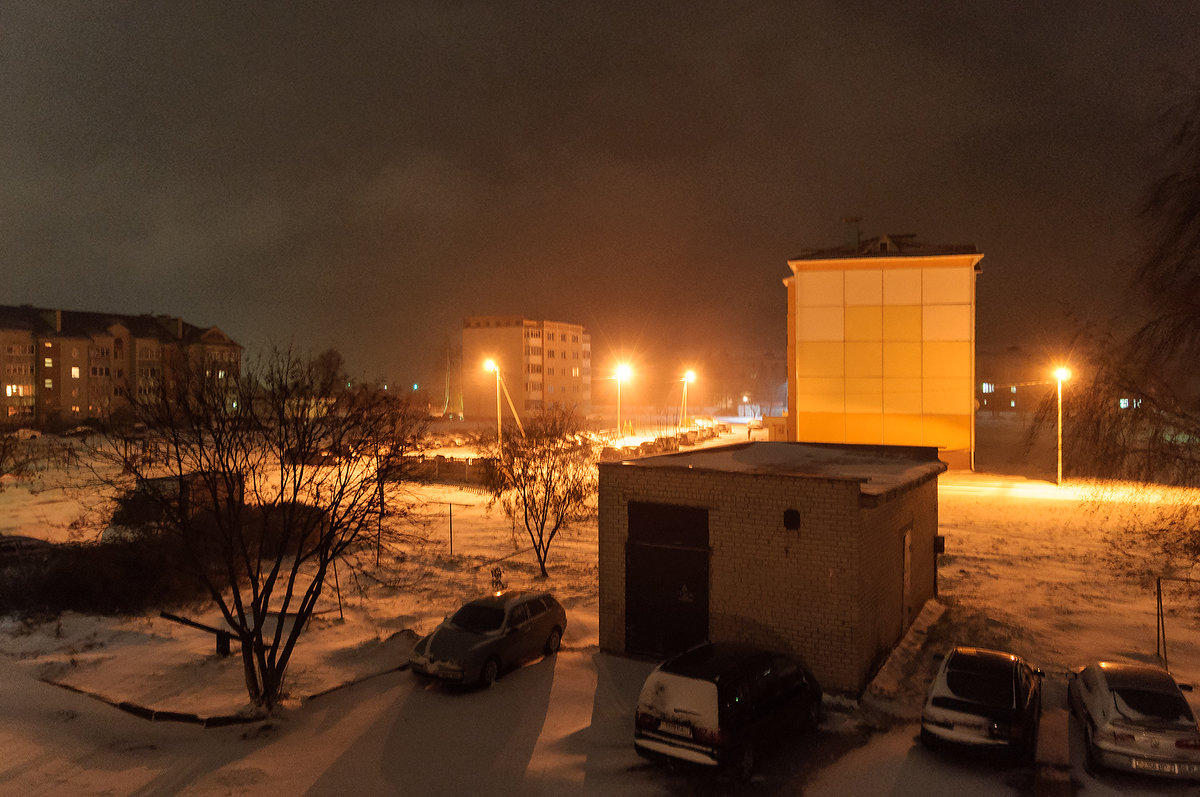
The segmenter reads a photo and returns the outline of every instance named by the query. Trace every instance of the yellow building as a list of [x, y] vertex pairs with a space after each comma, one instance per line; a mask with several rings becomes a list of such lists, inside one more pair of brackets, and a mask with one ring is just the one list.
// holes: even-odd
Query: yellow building
[[975, 281], [983, 255], [973, 246], [934, 246], [921, 243], [909, 234], [859, 240], [856, 234], [844, 247], [809, 251], [787, 262], [793, 274], [784, 280], [788, 297], [788, 440], [807, 442], [936, 446], [951, 468], [972, 468], [974, 448]]

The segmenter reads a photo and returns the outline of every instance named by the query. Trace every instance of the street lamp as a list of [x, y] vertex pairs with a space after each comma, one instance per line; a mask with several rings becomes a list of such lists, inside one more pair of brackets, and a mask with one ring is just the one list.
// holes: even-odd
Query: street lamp
[[1065, 367], [1059, 367], [1054, 372], [1057, 382], [1057, 484], [1061, 486], [1062, 480], [1062, 391], [1063, 382], [1070, 379], [1071, 375], [1071, 371]]
[[686, 417], [687, 395], [688, 384], [695, 381], [696, 375], [693, 370], [687, 370], [682, 378], [682, 402], [680, 420], [680, 429], [682, 430], [686, 425]]
[[617, 387], [617, 416], [618, 438], [619, 439], [624, 437], [623, 430], [621, 424], [621, 386], [623, 381], [627, 381], [631, 376], [632, 372], [629, 365], [623, 363], [618, 365], [615, 372], [615, 376]]
[[497, 423], [497, 441], [499, 446], [501, 441], [502, 431], [501, 389], [500, 384], [500, 370], [496, 362], [491, 359], [487, 359], [484, 364], [484, 370], [495, 373], [496, 383], [496, 401]]

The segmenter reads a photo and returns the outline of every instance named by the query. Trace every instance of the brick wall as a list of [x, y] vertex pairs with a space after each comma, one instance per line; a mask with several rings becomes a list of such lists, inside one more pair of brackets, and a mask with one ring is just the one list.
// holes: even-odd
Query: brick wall
[[[599, 517], [600, 643], [602, 650], [623, 653], [625, 642], [625, 548], [628, 535], [628, 502], [639, 501], [706, 508], [709, 512], [710, 568], [709, 636], [712, 640], [749, 642], [800, 655], [828, 690], [857, 692], [882, 646], [894, 643], [901, 634], [902, 527], [912, 523], [912, 587], [909, 603], [911, 620], [933, 590], [933, 536], [936, 532], [936, 481], [932, 480], [873, 506], [860, 500], [858, 482], [834, 479], [724, 472], [602, 463], [600, 467]], [[785, 529], [783, 516], [787, 508], [800, 511], [800, 529]]]

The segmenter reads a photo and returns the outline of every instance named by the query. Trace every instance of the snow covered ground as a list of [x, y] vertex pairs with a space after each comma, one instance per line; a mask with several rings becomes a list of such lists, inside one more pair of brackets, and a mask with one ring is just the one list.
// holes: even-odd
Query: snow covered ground
[[[540, 580], [527, 540], [477, 493], [445, 487], [422, 488], [416, 541], [403, 561], [390, 562], [388, 583], [340, 581], [341, 603], [333, 589], [297, 651], [289, 676], [291, 699], [277, 717], [265, 723], [209, 728], [187, 723], [147, 721], [96, 699], [205, 716], [233, 715], [246, 703], [237, 658], [218, 657], [211, 636], [157, 617], [107, 618], [73, 615], [38, 624], [0, 617], [0, 792], [36, 794], [557, 794], [571, 792], [626, 795], [747, 793], [1012, 795], [1030, 792], [1031, 770], [930, 754], [915, 740], [919, 707], [928, 676], [930, 651], [958, 642], [1004, 647], [1026, 656], [1054, 678], [1095, 656], [1155, 660], [1154, 588], [1117, 578], [1104, 564], [1105, 540], [1127, 528], [1157, 500], [1189, 500], [1182, 494], [1052, 485], [1015, 476], [949, 473], [940, 480], [940, 522], [946, 541], [939, 584], [946, 611], [929, 629], [930, 643], [900, 669], [884, 713], [846, 701], [832, 701], [820, 734], [789, 741], [748, 785], [705, 772], [648, 765], [632, 753], [632, 704], [651, 663], [600, 654], [597, 647], [596, 528], [592, 522], [564, 532], [551, 552], [549, 581]], [[508, 674], [489, 690], [459, 690], [423, 683], [398, 668], [414, 635], [428, 630], [465, 598], [489, 590], [495, 566], [509, 587], [549, 587], [568, 607], [569, 623], [561, 653]], [[78, 518], [96, 510], [92, 497], [51, 484], [6, 484], [0, 495], [0, 532], [66, 541], [86, 533]], [[1169, 602], [1168, 633], [1172, 671], [1184, 681], [1200, 680], [1195, 612], [1178, 596]], [[1075, 782], [1088, 795], [1190, 793], [1186, 787], [1106, 774], [1096, 779], [1084, 772], [1077, 737], [1071, 750]], [[190, 616], [215, 623], [200, 607]]]

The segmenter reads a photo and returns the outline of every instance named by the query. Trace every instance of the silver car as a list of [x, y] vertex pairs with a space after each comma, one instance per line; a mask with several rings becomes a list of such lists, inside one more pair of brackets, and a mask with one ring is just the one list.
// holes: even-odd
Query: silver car
[[464, 605], [451, 617], [442, 622], [432, 633], [420, 639], [414, 647], [409, 662], [414, 673], [460, 683], [477, 683], [488, 686], [506, 669], [538, 655], [551, 655], [558, 650], [566, 624], [565, 610], [550, 593], [529, 591], [505, 591], [479, 598]]
[[1184, 779], [1200, 779], [1200, 730], [1195, 717], [1178, 684], [1167, 671], [1157, 666], [1100, 661], [1088, 665], [1073, 675], [1068, 684], [1070, 706], [1083, 724], [1089, 765]]

